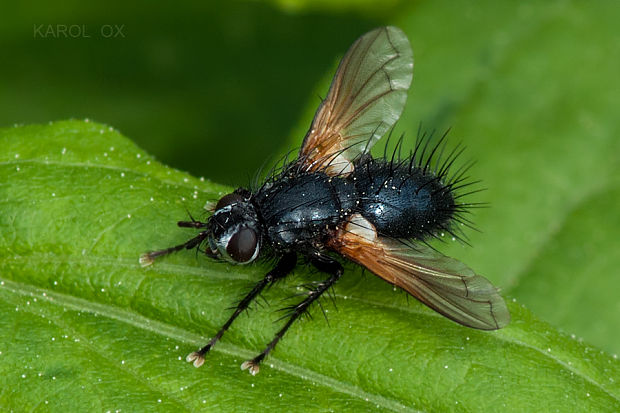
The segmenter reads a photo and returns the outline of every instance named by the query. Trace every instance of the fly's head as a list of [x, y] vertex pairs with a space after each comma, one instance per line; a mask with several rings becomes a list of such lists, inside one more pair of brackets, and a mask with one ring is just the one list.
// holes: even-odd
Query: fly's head
[[235, 264], [246, 264], [255, 260], [259, 255], [261, 239], [260, 232], [260, 227], [255, 209], [249, 199], [250, 193], [244, 190], [238, 190], [222, 197], [216, 205], [213, 215], [209, 218], [207, 226], [210, 255], [220, 258]]

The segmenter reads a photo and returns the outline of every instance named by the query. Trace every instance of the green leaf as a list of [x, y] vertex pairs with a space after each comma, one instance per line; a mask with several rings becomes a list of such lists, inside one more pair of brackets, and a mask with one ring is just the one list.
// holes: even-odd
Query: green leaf
[[278, 329], [276, 309], [292, 302], [298, 284], [319, 278], [301, 266], [292, 278], [274, 286], [263, 295], [271, 305], [255, 308], [249, 317], [241, 317], [208, 356], [205, 365], [197, 370], [183, 360], [186, 354], [200, 346], [228, 318], [228, 308], [270, 268], [268, 262], [241, 268], [213, 262], [188, 250], [166, 258], [145, 269], [137, 263], [142, 252], [188, 240], [193, 231], [175, 227], [175, 221], [188, 218], [186, 210], [198, 217], [206, 200], [213, 199], [230, 190], [161, 165], [110, 127], [88, 122], [70, 121], [0, 130], [1, 201], [0, 292], [0, 372], [3, 382], [0, 392], [2, 410], [129, 411], [217, 409], [221, 411], [337, 411], [360, 410], [397, 411], [551, 411], [617, 411], [620, 407], [620, 363], [613, 357], [553, 329], [518, 304], [510, 303], [513, 321], [506, 329], [491, 333], [472, 330], [454, 324], [377, 279], [350, 265], [334, 292], [338, 311], [327, 300], [323, 303], [330, 321], [328, 326], [317, 307], [313, 309], [314, 320], [296, 323], [255, 378], [238, 369], [242, 362], [260, 351]]

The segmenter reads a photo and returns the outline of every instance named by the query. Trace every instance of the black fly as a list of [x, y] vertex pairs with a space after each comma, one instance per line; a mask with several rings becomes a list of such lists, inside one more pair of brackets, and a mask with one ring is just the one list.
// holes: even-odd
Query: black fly
[[455, 148], [438, 166], [430, 167], [431, 159], [441, 157], [442, 143], [430, 148], [419, 141], [414, 154], [404, 159], [373, 159], [368, 151], [397, 121], [404, 107], [413, 72], [413, 55], [405, 34], [396, 27], [382, 27], [365, 34], [354, 43], [341, 61], [326, 98], [319, 107], [296, 160], [286, 165], [254, 191], [240, 188], [220, 199], [208, 221], [179, 222], [178, 226], [199, 229], [198, 235], [181, 245], [141, 255], [140, 263], [150, 265], [155, 258], [180, 250], [196, 248], [206, 243], [206, 255], [238, 264], [248, 264], [261, 255], [277, 256], [277, 264], [239, 303], [230, 318], [205, 346], [187, 357], [197, 368], [203, 364], [205, 355], [265, 287], [291, 273], [300, 254], [328, 277], [312, 287], [303, 300], [292, 308], [287, 321], [261, 353], [241, 366], [254, 374], [258, 373], [260, 363], [276, 345], [293, 323], [343, 275], [343, 267], [333, 256], [338, 255], [358, 263], [388, 282], [404, 290], [431, 308], [462, 325], [483, 330], [499, 329], [508, 324], [510, 317], [504, 301], [490, 282], [460, 262], [440, 254], [426, 245], [426, 240], [443, 232], [454, 234], [454, 222], [469, 224], [463, 213], [469, 204], [460, 202], [456, 190], [463, 185], [463, 172], [447, 173], [459, 152]]

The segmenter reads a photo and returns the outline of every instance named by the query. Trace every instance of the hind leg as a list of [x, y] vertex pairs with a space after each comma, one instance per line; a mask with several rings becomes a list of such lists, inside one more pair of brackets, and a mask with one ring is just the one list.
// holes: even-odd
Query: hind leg
[[296, 253], [289, 253], [281, 258], [278, 262], [275, 268], [268, 272], [266, 276], [254, 286], [252, 290], [238, 303], [234, 312], [213, 338], [203, 347], [199, 350], [188, 355], [186, 359], [189, 362], [193, 362], [194, 367], [199, 367], [204, 363], [205, 355], [215, 344], [229, 328], [234, 321], [241, 313], [247, 309], [250, 304], [261, 292], [265, 287], [286, 276], [295, 268], [297, 259]]
[[242, 370], [248, 369], [252, 375], [256, 375], [259, 371], [261, 362], [275, 347], [280, 340], [291, 326], [309, 307], [314, 302], [340, 278], [343, 272], [342, 265], [330, 257], [317, 252], [310, 256], [310, 260], [313, 265], [322, 272], [330, 274], [330, 277], [317, 284], [315, 288], [308, 291], [308, 296], [301, 302], [292, 309], [292, 313], [285, 325], [278, 331], [273, 339], [260, 354], [252, 359], [245, 362], [241, 365]]

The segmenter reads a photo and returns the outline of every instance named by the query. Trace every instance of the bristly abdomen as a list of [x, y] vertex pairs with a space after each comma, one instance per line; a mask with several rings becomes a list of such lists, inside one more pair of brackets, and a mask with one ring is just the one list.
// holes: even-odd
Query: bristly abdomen
[[[387, 155], [387, 143], [383, 158], [374, 158], [369, 155], [364, 155], [355, 162], [355, 170], [351, 177], [354, 181], [358, 198], [358, 204], [355, 212], [360, 213], [374, 225], [378, 234], [393, 238], [425, 241], [430, 238], [440, 238], [446, 233], [466, 244], [468, 239], [460, 227], [465, 226], [477, 230], [466, 216], [471, 209], [487, 205], [483, 203], [462, 202], [464, 197], [484, 189], [478, 188], [470, 189], [480, 182], [473, 181], [466, 175], [473, 162], [465, 162], [457, 167], [457, 160], [465, 149], [460, 143], [447, 152], [445, 144], [448, 131], [432, 144], [434, 132], [429, 135], [419, 130], [414, 151], [404, 159], [400, 157], [403, 141], [403, 136], [397, 141], [390, 159]], [[471, 190], [464, 193], [461, 190], [467, 187]]]
[[435, 173], [415, 165], [410, 168], [410, 162], [399, 162], [395, 163], [381, 159], [373, 159], [368, 157], [357, 163], [353, 177], [358, 195], [357, 211], [372, 223], [379, 234], [394, 238], [424, 240], [448, 229], [455, 212], [455, 200], [453, 194]]

